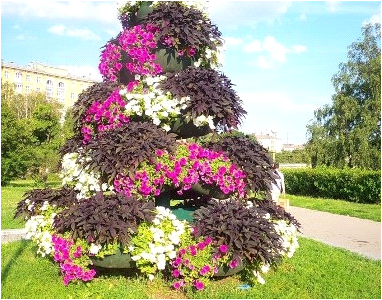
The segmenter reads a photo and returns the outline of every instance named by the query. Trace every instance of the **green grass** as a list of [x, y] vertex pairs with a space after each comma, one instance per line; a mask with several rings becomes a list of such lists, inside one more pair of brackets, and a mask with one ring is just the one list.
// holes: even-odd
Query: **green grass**
[[[25, 192], [33, 189], [34, 181], [32, 180], [20, 180], [16, 181], [12, 181], [9, 185], [1, 187], [1, 229], [10, 229], [23, 228], [24, 224], [23, 220], [19, 218], [15, 219], [13, 218], [17, 204], [22, 198]], [[59, 186], [60, 182], [58, 181], [52, 181], [48, 182], [48, 186], [54, 187]]]
[[332, 199], [320, 198], [316, 198], [305, 196], [301, 196], [291, 195], [287, 194], [286, 196], [290, 201], [290, 205], [304, 208], [311, 209], [328, 212], [336, 214], [345, 215], [381, 222], [381, 204], [370, 204], [350, 202], [349, 201]]
[[70, 284], [67, 287], [63, 286], [58, 266], [48, 259], [35, 256], [35, 248], [31, 242], [21, 241], [1, 245], [1, 265], [2, 269], [1, 284], [1, 298], [8, 298], [98, 298], [117, 298], [121, 299], [138, 298], [229, 298], [233, 299], [282, 298], [343, 298], [364, 299], [368, 298], [381, 299], [381, 261], [370, 260], [348, 251], [326, 245], [322, 243], [304, 238], [299, 238], [300, 246], [293, 258], [285, 260], [277, 271], [271, 271], [263, 276], [266, 281], [265, 285], [257, 285], [246, 291], [240, 291], [237, 287], [241, 283], [237, 276], [212, 281], [211, 285], [201, 292], [196, 293], [190, 292], [185, 294], [171, 289], [164, 279], [158, 278], [151, 282], [131, 272], [121, 271], [117, 272], [101, 273], [92, 281], [88, 283]]

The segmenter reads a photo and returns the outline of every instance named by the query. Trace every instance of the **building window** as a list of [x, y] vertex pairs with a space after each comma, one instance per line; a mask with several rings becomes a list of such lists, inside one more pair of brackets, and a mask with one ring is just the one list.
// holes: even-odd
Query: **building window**
[[71, 96], [71, 100], [74, 100], [75, 99], [75, 95], [72, 91]]
[[38, 76], [37, 79], [37, 83], [40, 83], [41, 81], [41, 77]]
[[41, 92], [41, 90], [38, 86], [38, 88], [36, 88], [36, 92], [39, 93]]
[[28, 93], [30, 93], [30, 86], [26, 86], [25, 88], [25, 92]]
[[9, 73], [10, 72], [6, 71], [4, 73], [5, 78], [9, 78]]
[[28, 81], [29, 83], [30, 79], [30, 75], [26, 75], [26, 81]]
[[52, 80], [47, 80], [46, 85], [46, 97], [49, 99], [51, 99], [53, 95], [53, 84]]
[[65, 89], [64, 84], [63, 82], [59, 82], [58, 84], [57, 93], [57, 97], [58, 101], [63, 102], [64, 102], [65, 96]]
[[18, 83], [16, 84], [15, 85], [15, 91], [18, 93], [22, 93], [22, 84]]
[[22, 73], [18, 72], [16, 72], [15, 75], [15, 81], [18, 82], [22, 82]]

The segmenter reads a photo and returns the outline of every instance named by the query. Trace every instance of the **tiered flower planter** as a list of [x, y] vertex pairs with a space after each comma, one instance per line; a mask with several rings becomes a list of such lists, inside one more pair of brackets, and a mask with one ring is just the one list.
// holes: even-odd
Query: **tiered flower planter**
[[[15, 215], [27, 217], [28, 234], [37, 244], [39, 254], [51, 256], [59, 264], [65, 286], [73, 281], [89, 281], [97, 274], [93, 267], [126, 269], [136, 268], [151, 280], [159, 273], [165, 271], [173, 276], [172, 286], [176, 289], [191, 288], [198, 290], [206, 286], [210, 278], [230, 276], [245, 269], [253, 272], [255, 279], [262, 283], [261, 272], [266, 272], [269, 265], [285, 256], [291, 256], [297, 246], [296, 229], [300, 225], [293, 217], [266, 199], [249, 198], [250, 194], [266, 195], [275, 176], [271, 168], [272, 160], [264, 148], [248, 136], [230, 131], [239, 125], [245, 113], [241, 101], [228, 78], [218, 71], [218, 49], [223, 44], [219, 30], [195, 4], [175, 2], [139, 2], [121, 7], [120, 18], [125, 29], [103, 48], [99, 69], [105, 80], [83, 92], [73, 107], [75, 118], [75, 136], [61, 148], [63, 188], [56, 190], [47, 189], [31, 191], [19, 204]], [[185, 200], [183, 204], [171, 205], [171, 200]], [[214, 133], [214, 139], [207, 138], [209, 133]]]

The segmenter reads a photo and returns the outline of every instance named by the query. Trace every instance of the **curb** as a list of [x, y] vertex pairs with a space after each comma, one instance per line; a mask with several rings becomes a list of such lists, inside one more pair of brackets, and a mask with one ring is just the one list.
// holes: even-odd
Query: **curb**
[[23, 229], [13, 229], [1, 230], [1, 243], [5, 243], [22, 240], [22, 239], [26, 239], [26, 231], [23, 227]]

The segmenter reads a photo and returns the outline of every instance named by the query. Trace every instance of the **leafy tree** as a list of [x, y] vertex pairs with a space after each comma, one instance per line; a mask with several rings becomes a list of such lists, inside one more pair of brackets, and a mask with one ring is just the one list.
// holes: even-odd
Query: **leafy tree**
[[367, 24], [363, 29], [363, 38], [349, 46], [348, 61], [340, 64], [338, 73], [333, 76], [332, 80], [336, 93], [332, 96], [332, 105], [327, 105], [315, 111], [315, 120], [307, 125], [309, 141], [307, 147], [311, 155], [312, 166], [323, 165], [339, 167], [356, 167], [374, 169], [380, 168], [381, 160], [381, 63], [380, 24]]
[[61, 113], [60, 110], [62, 106], [55, 100], [48, 101], [43, 94], [37, 93], [26, 95], [15, 94], [12, 85], [6, 83], [2, 85], [2, 129], [2, 184], [6, 184], [11, 179], [26, 175], [26, 173], [32, 174], [36, 178], [46, 178], [48, 172], [55, 171], [59, 158], [58, 151], [64, 141], [61, 132], [60, 117]]
[[304, 163], [308, 164], [310, 163], [310, 159], [309, 154], [305, 149], [301, 149], [297, 150], [289, 151], [284, 151], [275, 154], [275, 161], [279, 163]]
[[5, 102], [8, 106], [15, 114], [18, 119], [31, 118], [32, 114], [35, 109], [39, 104], [48, 103], [50, 104], [52, 110], [59, 113], [62, 108], [62, 104], [60, 104], [57, 100], [53, 99], [48, 101], [43, 93], [36, 92], [32, 92], [27, 94], [20, 94], [16, 93], [12, 84], [6, 82], [1, 84], [1, 96], [2, 102]]
[[1, 105], [1, 185], [5, 185], [11, 180], [25, 174], [29, 164], [33, 156], [30, 147], [27, 146], [31, 144], [31, 138], [19, 123], [15, 115], [6, 103], [2, 102]]

